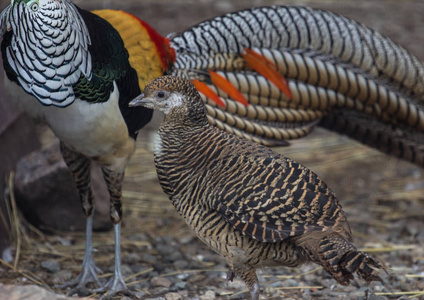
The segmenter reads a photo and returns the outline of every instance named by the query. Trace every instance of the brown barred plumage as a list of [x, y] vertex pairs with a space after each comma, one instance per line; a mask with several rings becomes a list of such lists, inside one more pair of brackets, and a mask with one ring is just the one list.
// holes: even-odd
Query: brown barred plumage
[[132, 107], [140, 105], [163, 111], [166, 117], [160, 127], [155, 149], [155, 161], [159, 180], [164, 192], [168, 194], [177, 210], [202, 241], [219, 253], [223, 255], [230, 267], [229, 280], [236, 275], [240, 276], [250, 289], [252, 299], [259, 299], [259, 285], [255, 270], [260, 267], [279, 265], [295, 267], [309, 260], [321, 265], [341, 284], [348, 285], [355, 272], [367, 282], [382, 281], [376, 269], [383, 269], [380, 263], [355, 248], [350, 228], [341, 206], [334, 194], [318, 176], [303, 166], [265, 147], [229, 134], [208, 124], [206, 109], [199, 94], [189, 81], [180, 77], [164, 76], [153, 81], [146, 87], [143, 95], [131, 102]]

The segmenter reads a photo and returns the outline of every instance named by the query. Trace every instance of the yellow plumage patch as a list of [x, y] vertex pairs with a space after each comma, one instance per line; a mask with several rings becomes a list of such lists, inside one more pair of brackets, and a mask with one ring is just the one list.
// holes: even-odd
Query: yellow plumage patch
[[109, 22], [119, 33], [129, 54], [129, 61], [131, 66], [136, 70], [139, 80], [139, 85], [141, 90], [153, 79], [163, 75], [166, 68], [166, 64], [161, 56], [160, 51], [157, 44], [152, 37], [152, 29], [145, 26], [145, 23], [134, 16], [123, 11], [113, 10], [96, 10], [92, 12]]

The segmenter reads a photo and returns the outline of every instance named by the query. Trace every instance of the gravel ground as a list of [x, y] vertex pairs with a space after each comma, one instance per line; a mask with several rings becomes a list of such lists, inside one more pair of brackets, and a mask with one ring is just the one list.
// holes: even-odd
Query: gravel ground
[[[386, 278], [392, 286], [394, 294], [390, 294], [379, 284], [366, 285], [358, 279], [349, 287], [338, 286], [323, 270], [312, 264], [293, 269], [279, 267], [259, 271], [263, 299], [424, 299], [424, 216], [424, 177], [423, 170], [412, 165], [384, 155], [336, 135], [318, 129], [309, 138], [293, 142], [293, 146], [276, 150], [304, 164], [319, 174], [338, 195], [347, 214], [358, 246], [369, 252], [387, 265], [389, 272]], [[156, 120], [139, 137], [137, 151], [127, 171], [124, 196], [124, 220], [122, 234], [122, 252], [123, 272], [134, 294], [130, 299], [244, 299], [248, 297], [244, 284], [238, 279], [226, 286], [225, 279], [227, 268], [222, 258], [208, 249], [195, 238], [178, 215], [163, 193], [157, 181], [150, 149], [150, 134], [158, 124]], [[20, 218], [21, 226], [20, 247], [11, 248], [11, 255], [16, 255], [16, 249], [20, 250], [17, 268], [0, 264], [0, 283], [17, 286], [36, 284], [61, 295], [67, 291], [56, 289], [55, 285], [75, 277], [79, 272], [84, 250], [84, 233], [59, 233], [50, 236], [39, 232]], [[305, 4], [334, 11], [351, 17], [383, 32], [405, 46], [423, 59], [424, 55], [421, 49], [424, 26], [422, 15], [424, 5], [423, 1], [290, 1], [285, 3]], [[103, 7], [121, 8], [135, 13], [153, 25], [163, 34], [176, 30], [181, 30], [189, 25], [226, 11], [257, 5], [276, 3], [276, 1], [142, 1], [105, 1], [93, 0], [89, 2], [74, 1], [87, 9]], [[102, 280], [106, 281], [113, 270], [113, 232], [94, 233], [95, 260], [104, 273]], [[43, 144], [47, 144], [53, 139], [48, 131], [42, 130]], [[123, 296], [118, 296], [113, 299], [129, 299]]]

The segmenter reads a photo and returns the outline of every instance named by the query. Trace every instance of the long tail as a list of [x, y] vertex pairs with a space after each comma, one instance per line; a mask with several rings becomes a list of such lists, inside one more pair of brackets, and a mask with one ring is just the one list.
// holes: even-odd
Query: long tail
[[268, 146], [288, 145], [287, 140], [299, 138], [308, 135], [315, 126], [321, 126], [352, 138], [391, 155], [410, 161], [424, 167], [424, 64], [400, 45], [367, 27], [345, 17], [328, 12], [305, 7], [287, 6], [273, 6], [253, 8], [227, 14], [205, 21], [167, 39], [162, 37], [147, 24], [124, 12], [107, 10], [95, 12], [111, 23], [119, 32], [129, 53], [130, 64], [137, 72], [141, 89], [152, 79], [165, 73], [186, 77], [199, 83], [196, 87], [200, 90], [207, 107], [209, 123], [229, 132]]
[[[225, 107], [214, 104], [206, 99], [210, 122], [223, 129], [268, 145], [277, 145], [279, 141], [297, 138], [307, 135], [316, 124], [348, 136], [390, 154], [410, 161], [422, 166], [422, 149], [424, 140], [418, 137], [424, 134], [424, 64], [405, 49], [377, 32], [345, 17], [328, 12], [304, 7], [276, 6], [249, 9], [244, 11], [231, 13], [200, 23], [173, 37], [170, 44], [176, 49], [176, 61], [171, 70], [173, 74], [187, 77], [204, 82], [221, 97]], [[261, 67], [249, 64], [248, 53], [256, 52], [256, 57], [263, 56], [262, 65], [271, 66], [286, 78], [291, 94], [291, 98], [272, 83], [274, 78], [268, 75], [273, 72], [260, 72]], [[242, 93], [250, 105], [246, 107], [233, 99], [211, 79], [210, 70], [220, 74]], [[350, 127], [339, 127], [340, 122], [363, 125], [349, 115], [338, 112], [356, 112], [366, 120], [367, 132], [350, 132]], [[410, 137], [409, 142], [398, 135], [399, 129]], [[373, 128], [374, 120], [386, 127]], [[312, 123], [318, 119], [323, 122]]]
[[380, 276], [381, 270], [386, 270], [382, 264], [367, 254], [360, 251], [349, 241], [339, 234], [334, 232], [330, 233], [315, 233], [304, 235], [298, 239], [298, 245], [310, 260], [320, 265], [339, 283], [343, 285], [349, 285], [355, 273], [368, 283], [375, 281], [381, 282], [386, 288], [391, 289], [388, 285]]
[[413, 163], [424, 168], [424, 133], [415, 130], [407, 126], [399, 124], [397, 125], [384, 123], [370, 116], [351, 111], [341, 110], [327, 114], [321, 121], [319, 125], [323, 127], [347, 136], [367, 145], [377, 149], [384, 153], [400, 158]]

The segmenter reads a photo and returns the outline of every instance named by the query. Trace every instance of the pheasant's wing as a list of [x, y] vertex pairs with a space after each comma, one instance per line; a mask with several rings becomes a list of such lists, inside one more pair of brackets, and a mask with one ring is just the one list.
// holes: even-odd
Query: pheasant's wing
[[[352, 20], [329, 12], [302, 7], [273, 6], [254, 8], [227, 14], [198, 24], [173, 37], [170, 43], [176, 52], [176, 61], [169, 73], [184, 76], [207, 85], [198, 84], [207, 104], [210, 122], [229, 131], [267, 145], [279, 144], [282, 139], [296, 138], [307, 134], [315, 124], [313, 120], [320, 120], [330, 112], [344, 109], [356, 111], [387, 124], [401, 124], [416, 132], [424, 131], [424, 113], [421, 106], [424, 96], [424, 66], [420, 61], [403, 48], [384, 36]], [[275, 71], [284, 76], [288, 83], [289, 94], [276, 82]], [[210, 100], [215, 98], [213, 92], [221, 98], [223, 103]], [[235, 87], [242, 95], [233, 93], [229, 86]], [[243, 98], [249, 102], [246, 107]], [[216, 74], [222, 76], [218, 80]]]
[[[213, 188], [208, 193], [212, 199], [211, 209], [219, 212], [227, 221], [244, 234], [263, 242], [273, 242], [285, 239], [290, 236], [296, 236], [312, 231], [323, 231], [338, 225], [346, 231], [346, 218], [338, 201], [331, 190], [313, 172], [298, 164], [288, 159], [279, 157], [246, 157], [242, 155], [229, 160], [221, 160], [214, 163], [214, 167], [207, 176], [207, 180]], [[240, 174], [238, 177], [233, 174]]]

